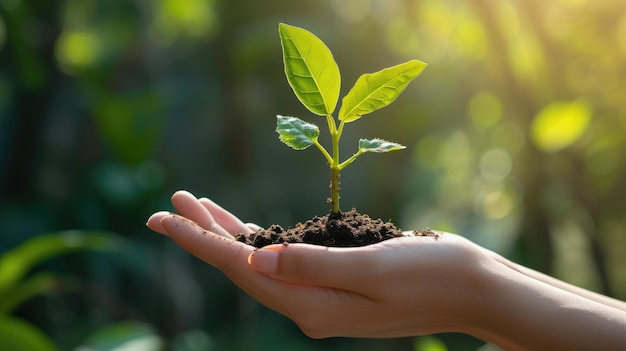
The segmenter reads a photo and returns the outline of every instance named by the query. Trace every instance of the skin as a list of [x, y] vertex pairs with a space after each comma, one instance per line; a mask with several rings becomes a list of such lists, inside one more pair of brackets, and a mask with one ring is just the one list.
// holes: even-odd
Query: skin
[[333, 336], [379, 338], [409, 336], [446, 332], [458, 332], [470, 334], [508, 350], [545, 350], [549, 349], [610, 350], [624, 349], [626, 345], [626, 303], [579, 288], [514, 263], [455, 234], [443, 233], [436, 239], [432, 237], [405, 237], [359, 248], [330, 248], [305, 244], [274, 245], [258, 249], [233, 240], [233, 233], [256, 231], [258, 226], [245, 223], [207, 198], [197, 199], [185, 190], [173, 194], [172, 202], [178, 214], [157, 211], [146, 223], [152, 230], [168, 236], [182, 248], [221, 271], [257, 301], [293, 320], [305, 334], [313, 338], [324, 338]]

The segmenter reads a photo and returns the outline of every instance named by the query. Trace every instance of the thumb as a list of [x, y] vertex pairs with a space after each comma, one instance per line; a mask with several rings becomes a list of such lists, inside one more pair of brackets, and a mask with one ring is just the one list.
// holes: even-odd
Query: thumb
[[298, 284], [352, 290], [366, 282], [371, 274], [370, 268], [376, 265], [376, 255], [372, 254], [377, 251], [373, 247], [350, 248], [336, 248], [305, 244], [283, 244], [266, 246], [251, 253], [248, 258], [249, 265], [256, 271], [272, 278]]

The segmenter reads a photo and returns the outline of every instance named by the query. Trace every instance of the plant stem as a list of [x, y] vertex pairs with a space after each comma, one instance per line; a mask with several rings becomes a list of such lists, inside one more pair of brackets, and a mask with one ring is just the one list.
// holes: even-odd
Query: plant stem
[[330, 184], [331, 192], [331, 215], [337, 215], [340, 213], [339, 202], [339, 194], [340, 186], [339, 188], [340, 180], [340, 170], [336, 167], [331, 167], [331, 186]]
[[331, 179], [330, 190], [331, 188], [331, 196], [330, 200], [331, 206], [331, 215], [339, 215], [340, 211], [339, 203], [340, 179], [339, 147], [339, 141], [343, 128], [344, 123], [340, 122], [339, 130], [337, 127], [333, 115], [327, 115], [327, 120], [332, 141], [332, 162], [330, 163]]
[[363, 154], [363, 151], [360, 149], [348, 159], [343, 162], [339, 165], [339, 169], [340, 171], [353, 162], [354, 162], [354, 160]]
[[325, 158], [329, 164], [329, 165], [332, 164], [333, 160], [333, 159], [323, 146], [316, 140], [313, 141], [313, 142], [316, 147], [320, 150]]

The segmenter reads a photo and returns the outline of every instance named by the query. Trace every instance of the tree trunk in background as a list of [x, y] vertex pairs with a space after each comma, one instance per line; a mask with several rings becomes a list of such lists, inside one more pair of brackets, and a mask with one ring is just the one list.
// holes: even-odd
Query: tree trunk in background
[[[13, 200], [22, 201], [33, 197], [36, 185], [37, 164], [46, 114], [53, 92], [53, 82], [58, 73], [54, 55], [55, 42], [59, 33], [57, 5], [53, 2], [43, 2], [36, 5], [25, 3], [11, 10], [7, 10], [0, 6], [0, 13], [6, 24], [6, 45], [12, 55], [3, 55], [9, 66], [15, 68], [9, 72], [9, 77], [15, 90], [13, 94], [18, 97], [10, 110], [14, 112], [12, 118], [10, 137], [6, 152], [8, 156], [0, 177], [0, 197], [5, 201]], [[27, 31], [38, 30], [39, 42], [33, 42], [31, 33]], [[24, 25], [27, 20], [39, 23], [40, 27]], [[39, 47], [29, 47], [30, 43]]]

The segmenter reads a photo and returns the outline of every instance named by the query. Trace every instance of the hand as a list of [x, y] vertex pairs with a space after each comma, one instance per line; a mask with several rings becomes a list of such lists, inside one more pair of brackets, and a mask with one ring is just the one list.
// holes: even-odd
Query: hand
[[395, 337], [447, 331], [463, 331], [460, 320], [472, 305], [471, 301], [465, 301], [469, 291], [481, 286], [480, 266], [482, 261], [490, 259], [471, 242], [452, 234], [445, 234], [436, 239], [432, 237], [409, 237], [390, 240], [378, 244], [356, 248], [332, 248], [303, 244], [273, 245], [259, 250], [234, 240], [232, 234], [255, 231], [259, 226], [244, 223], [208, 199], [197, 199], [188, 192], [181, 191], [174, 194], [172, 202], [180, 216], [161, 211], [150, 217], [147, 224], [151, 229], [169, 236], [184, 249], [223, 272], [235, 283], [258, 301], [295, 321], [306, 334], [312, 337], [348, 336], [353, 337]]
[[244, 223], [208, 199], [197, 199], [188, 192], [179, 191], [171, 199], [180, 216], [159, 211], [149, 218], [147, 225], [155, 231], [169, 236], [184, 249], [220, 270], [257, 301], [293, 320], [308, 336], [316, 338], [335, 336], [360, 337], [388, 337], [409, 336], [441, 332], [465, 332], [511, 350], [534, 349], [621, 349], [625, 344], [626, 308], [622, 302], [578, 288], [518, 265], [457, 235], [446, 233], [437, 238], [408, 236], [358, 248], [333, 248], [304, 244], [273, 245], [258, 249], [234, 240], [233, 233], [257, 231], [258, 226]]

